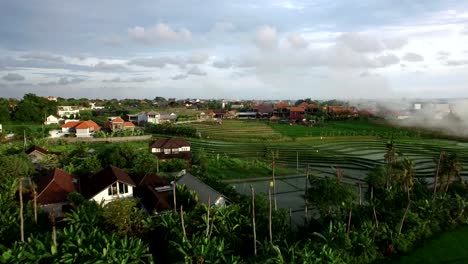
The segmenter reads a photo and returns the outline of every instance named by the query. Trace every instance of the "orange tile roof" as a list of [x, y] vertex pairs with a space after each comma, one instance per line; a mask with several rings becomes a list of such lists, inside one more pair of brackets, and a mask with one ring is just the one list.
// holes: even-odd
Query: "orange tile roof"
[[276, 107], [279, 108], [285, 108], [289, 107], [289, 104], [284, 102], [280, 102], [276, 104]]
[[82, 121], [77, 127], [76, 125], [76, 129], [80, 129], [93, 128], [95, 130], [99, 130], [100, 128], [100, 126], [95, 123], [95, 122], [91, 120], [86, 120], [88, 121]]
[[131, 122], [124, 122], [124, 127], [135, 127], [135, 125]]
[[123, 123], [124, 121], [122, 118], [118, 117], [115, 118], [111, 121], [114, 123]]
[[292, 112], [304, 112], [304, 108], [302, 107], [291, 107], [290, 110]]
[[82, 122], [79, 121], [72, 121], [68, 122], [61, 126], [61, 128], [71, 128], [77, 126]]

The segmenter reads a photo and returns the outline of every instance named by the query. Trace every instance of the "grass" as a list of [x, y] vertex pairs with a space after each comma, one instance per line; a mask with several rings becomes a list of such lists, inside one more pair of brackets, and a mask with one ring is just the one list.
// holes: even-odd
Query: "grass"
[[[265, 177], [272, 175], [271, 165], [257, 159], [253, 159], [247, 160], [239, 158], [232, 158], [224, 156], [215, 156], [210, 158], [207, 172], [209, 176], [213, 176], [222, 179], [239, 179], [259, 177]], [[283, 166], [276, 166], [275, 173], [277, 176], [294, 174], [297, 172], [290, 168]]]
[[466, 246], [468, 243], [468, 226], [463, 227], [463, 228], [447, 232], [428, 242], [422, 247], [418, 249], [411, 254], [403, 257], [397, 263], [405, 264], [428, 263], [468, 263], [468, 247]]
[[350, 120], [348, 121], [333, 121], [327, 122], [321, 126], [308, 127], [299, 125], [293, 125], [278, 123], [271, 123], [270, 126], [284, 136], [293, 138], [306, 137], [328, 137], [351, 136], [378, 136], [391, 137], [392, 133], [396, 137], [402, 137], [415, 136], [417, 133], [400, 128], [395, 128], [367, 121], [355, 120]]
[[263, 122], [255, 121], [227, 120], [223, 120], [222, 124], [206, 122], [189, 124], [189, 126], [196, 128], [198, 133], [200, 133], [202, 138], [211, 139], [215, 139], [231, 141], [255, 141], [280, 139], [282, 135]]

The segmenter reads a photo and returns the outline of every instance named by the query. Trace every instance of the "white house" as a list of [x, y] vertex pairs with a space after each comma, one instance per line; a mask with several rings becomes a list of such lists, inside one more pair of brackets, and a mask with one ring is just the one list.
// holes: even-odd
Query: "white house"
[[81, 190], [83, 195], [90, 200], [105, 204], [110, 202], [116, 199], [129, 197], [133, 197], [134, 189], [136, 185], [129, 175], [119, 168], [110, 165], [91, 177], [82, 177], [80, 184]]
[[138, 114], [138, 123], [148, 123], [159, 124], [160, 122], [161, 115], [157, 112], [152, 111], [150, 112], [142, 112]]
[[62, 133], [67, 134], [76, 134], [76, 137], [92, 137], [95, 131], [99, 131], [100, 130], [100, 126], [95, 123], [94, 121], [90, 120], [86, 121], [75, 121], [67, 122], [63, 125], [61, 126], [62, 132]]
[[59, 122], [59, 118], [58, 118], [53, 115], [49, 115], [49, 117], [48, 115], [44, 123], [45, 125], [58, 124]]
[[57, 115], [60, 117], [65, 117], [69, 118], [71, 115], [75, 115], [76, 117], [77, 113], [78, 115], [80, 110], [78, 106], [58, 106]]

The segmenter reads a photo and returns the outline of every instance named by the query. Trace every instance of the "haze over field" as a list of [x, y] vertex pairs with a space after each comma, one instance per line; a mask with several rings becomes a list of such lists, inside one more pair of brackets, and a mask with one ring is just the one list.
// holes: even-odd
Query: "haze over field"
[[19, 97], [28, 92], [66, 97], [141, 98], [153, 98], [157, 95], [169, 97], [261, 98], [381, 98], [422, 97], [426, 98], [467, 97], [468, 63], [468, 2], [451, 0], [383, 1], [366, 0], [354, 1], [301, 1], [289, 0], [267, 1], [137, 1], [61, 1], [43, 0], [28, 1], [4, 0], [0, 9], [0, 97]]

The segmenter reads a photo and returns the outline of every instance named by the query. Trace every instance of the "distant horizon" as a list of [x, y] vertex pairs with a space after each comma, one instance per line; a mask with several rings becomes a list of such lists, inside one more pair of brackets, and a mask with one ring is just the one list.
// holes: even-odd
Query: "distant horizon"
[[53, 0], [27, 1], [4, 0], [0, 13], [0, 97], [21, 97], [23, 93], [54, 94], [62, 97], [125, 98], [151, 98], [155, 94], [167, 97], [188, 98], [200, 95], [204, 97], [249, 99], [314, 97], [320, 99], [343, 98], [347, 100], [365, 98], [468, 98], [468, 48], [463, 44], [468, 43], [468, 2], [449, 0], [417, 0], [404, 2], [363, 0], [348, 2], [290, 0], [244, 1], [209, 1], [178, 0], [168, 1], [142, 0], [135, 3], [117, 0], [58, 2]]

